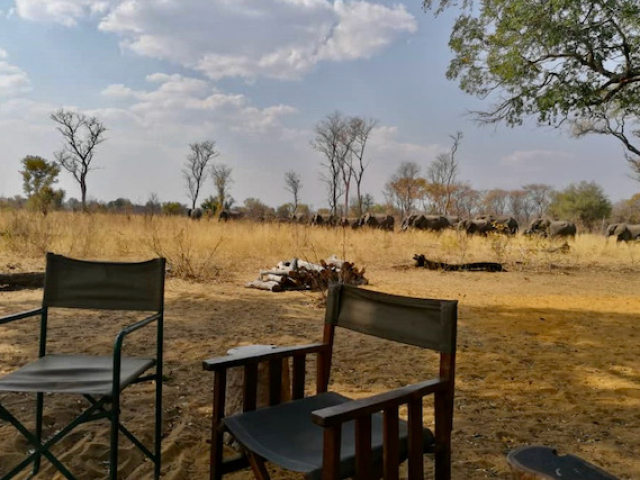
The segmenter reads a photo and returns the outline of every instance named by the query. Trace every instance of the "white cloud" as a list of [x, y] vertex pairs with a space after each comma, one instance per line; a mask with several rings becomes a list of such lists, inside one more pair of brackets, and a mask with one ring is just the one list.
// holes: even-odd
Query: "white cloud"
[[191, 128], [195, 125], [210, 124], [233, 131], [242, 131], [255, 134], [261, 134], [271, 129], [281, 130], [280, 118], [295, 113], [296, 109], [287, 105], [274, 105], [264, 108], [253, 106], [248, 98], [241, 94], [228, 94], [220, 91], [209, 82], [176, 74], [155, 73], [146, 77], [149, 83], [157, 84], [156, 89], [144, 90], [134, 90], [122, 84], [109, 85], [101, 93], [112, 98], [127, 99], [133, 102], [125, 109], [136, 118], [138, 125], [175, 128], [177, 126]]
[[338, 62], [369, 58], [391, 43], [400, 35], [416, 31], [416, 19], [401, 5], [389, 7], [364, 1], [292, 0], [219, 0], [204, 2], [200, 0], [168, 0], [142, 3], [131, 0], [125, 0], [110, 10], [100, 23], [100, 29], [121, 35], [123, 46], [141, 55], [166, 59], [203, 72], [210, 78], [241, 77], [250, 79], [261, 76], [280, 79], [298, 79], [321, 61]]
[[540, 168], [547, 168], [548, 165], [558, 162], [565, 162], [574, 159], [574, 155], [570, 153], [556, 150], [521, 150], [515, 151], [508, 155], [502, 157], [501, 162], [503, 165], [517, 168], [528, 167], [531, 169]]
[[93, 16], [103, 16], [109, 8], [110, 2], [103, 0], [15, 0], [16, 10], [17, 15], [22, 18], [34, 21], [49, 21], [59, 23], [63, 25], [71, 27], [76, 25], [78, 20]]
[[8, 55], [6, 51], [0, 48], [0, 97], [7, 96], [11, 96], [26, 92], [31, 90], [30, 80], [27, 74], [18, 67], [7, 62]]

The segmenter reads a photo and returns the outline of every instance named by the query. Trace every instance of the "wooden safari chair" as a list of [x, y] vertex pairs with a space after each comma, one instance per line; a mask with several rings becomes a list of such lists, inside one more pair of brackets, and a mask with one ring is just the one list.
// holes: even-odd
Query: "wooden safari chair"
[[[210, 478], [218, 480], [225, 473], [250, 465], [256, 478], [269, 479], [264, 461], [270, 461], [285, 469], [304, 473], [306, 479], [336, 480], [351, 477], [362, 480], [379, 478], [398, 479], [398, 465], [408, 458], [409, 479], [423, 479], [423, 453], [433, 453], [435, 458], [435, 479], [449, 480], [451, 475], [451, 437], [453, 410], [457, 312], [457, 301], [421, 299], [385, 294], [340, 284], [330, 286], [326, 310], [323, 342], [306, 346], [284, 347], [253, 355], [230, 355], [203, 361], [203, 369], [214, 372], [214, 391]], [[355, 401], [328, 389], [334, 338], [338, 326], [366, 334], [440, 352], [439, 377]], [[243, 413], [224, 418], [227, 370], [233, 367], [244, 367]], [[269, 406], [256, 410], [256, 388], [259, 362], [269, 362]], [[315, 355], [317, 360], [316, 395], [305, 397], [306, 355]], [[292, 358], [291, 402], [281, 403], [281, 375], [283, 360]], [[231, 433], [247, 453], [223, 459], [223, 431]], [[435, 433], [423, 426], [423, 397], [434, 394]], [[408, 421], [399, 418], [399, 407], [407, 405]]]
[[[165, 259], [160, 258], [138, 263], [93, 262], [77, 260], [48, 252], [46, 259], [44, 294], [41, 308], [0, 318], [0, 326], [31, 317], [40, 317], [40, 338], [38, 359], [0, 378], [0, 392], [36, 393], [35, 431], [31, 431], [0, 403], [0, 421], [10, 422], [32, 445], [31, 453], [3, 476], [2, 480], [9, 480], [33, 463], [33, 476], [38, 472], [42, 456], [48, 459], [65, 478], [72, 480], [76, 478], [50, 450], [79, 424], [104, 418], [110, 422], [110, 450], [108, 479], [116, 480], [118, 476], [118, 437], [121, 432], [154, 463], [154, 478], [159, 479], [161, 462], [161, 422], [164, 286]], [[115, 339], [113, 355], [101, 356], [82, 354], [82, 345], [73, 345], [78, 347], [78, 354], [54, 354], [47, 350], [47, 326], [51, 311], [58, 309], [82, 309], [146, 311], [151, 314], [120, 330]], [[128, 385], [146, 381], [155, 382], [155, 430], [153, 451], [148, 448], [120, 423], [120, 394]], [[87, 402], [87, 408], [68, 425], [59, 429], [50, 439], [43, 439], [43, 419], [44, 393], [81, 395]], [[132, 333], [152, 323], [156, 326], [154, 357], [125, 356], [122, 352], [123, 345]], [[90, 332], [91, 322], [87, 321], [85, 325]], [[145, 375], [150, 368], [154, 370]]]

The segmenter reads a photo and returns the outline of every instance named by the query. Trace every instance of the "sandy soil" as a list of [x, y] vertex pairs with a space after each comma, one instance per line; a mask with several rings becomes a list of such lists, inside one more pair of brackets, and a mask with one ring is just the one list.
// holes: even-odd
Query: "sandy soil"
[[[582, 271], [559, 273], [446, 273], [389, 266], [367, 272], [373, 289], [407, 295], [460, 300], [457, 374], [453, 444], [453, 479], [511, 478], [504, 456], [511, 450], [524, 444], [542, 444], [556, 447], [563, 453], [574, 453], [624, 479], [640, 478], [640, 358], [636, 352], [640, 341], [640, 278], [637, 273]], [[231, 347], [249, 343], [302, 344], [320, 340], [323, 310], [316, 308], [317, 294], [296, 292], [274, 293], [245, 289], [243, 283], [256, 277], [256, 271], [246, 271], [225, 282], [201, 284], [169, 279], [166, 290], [165, 363], [163, 470], [164, 479], [207, 479], [212, 374], [201, 370], [201, 360], [223, 354]], [[427, 378], [436, 370], [433, 356], [413, 347], [392, 345], [348, 333], [337, 337], [332, 389], [358, 398]], [[89, 424], [80, 427], [56, 449], [60, 459], [83, 479], [105, 478], [108, 444], [107, 425]], [[52, 321], [50, 351], [68, 351], [81, 346], [91, 353], [109, 353], [117, 328], [112, 320], [103, 314], [84, 323], [64, 317]], [[37, 322], [30, 320], [0, 328], [0, 375], [36, 357]], [[125, 391], [123, 409], [124, 423], [148, 442], [151, 438], [153, 406], [150, 387], [134, 386]], [[81, 403], [76, 397], [46, 397], [45, 433], [50, 434], [80, 410]], [[23, 457], [28, 445], [5, 422], [0, 427], [0, 476]], [[125, 439], [121, 443], [121, 477], [135, 479], [152, 478], [152, 469]], [[0, 316], [38, 306], [42, 291], [0, 292]], [[2, 403], [25, 419], [31, 412], [32, 398], [3, 394]], [[45, 461], [39, 479], [59, 478]], [[301, 478], [272, 468], [274, 479]], [[254, 478], [248, 470], [225, 477], [232, 479]], [[426, 406], [425, 423], [432, 424], [431, 409]]]

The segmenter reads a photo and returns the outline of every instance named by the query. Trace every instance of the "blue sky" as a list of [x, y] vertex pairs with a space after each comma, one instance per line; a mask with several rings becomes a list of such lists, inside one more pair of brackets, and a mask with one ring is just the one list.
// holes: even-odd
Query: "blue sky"
[[[459, 151], [460, 179], [479, 189], [514, 189], [528, 183], [548, 183], [559, 189], [583, 180], [599, 182], [613, 201], [629, 197], [640, 190], [640, 185], [631, 179], [621, 146], [611, 138], [572, 139], [567, 132], [527, 125], [514, 129], [477, 126], [464, 112], [489, 106], [461, 92], [455, 83], [444, 78], [450, 55], [447, 44], [454, 11], [436, 18], [422, 10], [420, 1], [264, 0], [0, 0], [0, 196], [21, 194], [20, 159], [29, 154], [51, 159], [63, 140], [48, 115], [62, 106], [98, 116], [108, 126], [107, 141], [99, 146], [88, 181], [89, 197], [106, 200], [124, 197], [143, 203], [155, 192], [162, 200], [188, 201], [181, 172], [190, 143], [210, 139], [216, 141], [222, 162], [233, 168], [231, 193], [238, 204], [248, 197], [259, 198], [273, 207], [291, 200], [284, 186], [284, 173], [294, 169], [302, 178], [301, 200], [318, 208], [326, 205], [325, 186], [319, 181], [321, 156], [310, 148], [314, 125], [334, 110], [378, 119], [367, 150], [370, 165], [364, 178], [364, 190], [381, 202], [383, 186], [401, 161], [415, 161], [424, 168], [449, 146], [449, 135], [462, 130], [464, 137]], [[64, 170], [59, 184], [70, 196], [79, 198], [79, 187]], [[214, 191], [211, 179], [206, 183], [202, 199]]]

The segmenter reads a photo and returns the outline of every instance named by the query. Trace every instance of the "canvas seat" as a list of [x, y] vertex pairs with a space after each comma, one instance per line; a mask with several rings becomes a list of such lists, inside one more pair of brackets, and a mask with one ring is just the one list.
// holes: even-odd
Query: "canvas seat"
[[[297, 400], [287, 403], [225, 418], [224, 423], [226, 428], [238, 442], [261, 457], [268, 459], [288, 470], [304, 473], [308, 479], [320, 480], [322, 475], [323, 453], [323, 428], [309, 421], [314, 411], [343, 404], [353, 400], [334, 392], [327, 392], [318, 395]], [[355, 421], [343, 423], [340, 457], [340, 480], [349, 477], [355, 470]], [[384, 427], [382, 414], [374, 414], [372, 417], [371, 436], [372, 459], [377, 468], [381, 467], [383, 452], [383, 431]], [[399, 424], [399, 452], [401, 461], [407, 459], [408, 445], [408, 424], [401, 420]], [[435, 440], [432, 432], [425, 428], [423, 432], [423, 450], [428, 451], [433, 447]], [[277, 438], [273, 432], [278, 432]]]
[[[214, 372], [210, 479], [219, 480], [225, 474], [250, 465], [257, 480], [270, 479], [264, 462], [271, 462], [285, 469], [304, 473], [306, 479], [339, 480], [349, 477], [364, 480], [380, 478], [398, 480], [399, 464], [407, 459], [409, 480], [424, 479], [423, 454], [434, 454], [436, 480], [451, 480], [451, 432], [452, 428], [457, 317], [457, 301], [410, 298], [377, 292], [335, 283], [328, 291], [323, 343], [233, 354], [203, 361], [203, 369]], [[328, 389], [336, 327], [343, 327], [360, 333], [440, 352], [439, 373], [437, 377], [366, 398], [352, 400]], [[228, 369], [241, 367], [244, 372], [242, 413], [225, 417]], [[268, 363], [268, 390], [269, 406], [257, 409], [257, 384], [259, 363]], [[316, 394], [305, 397], [306, 355], [315, 355], [317, 359]], [[281, 403], [283, 359], [292, 363], [291, 401]], [[423, 399], [430, 395], [434, 396], [435, 432], [425, 428], [423, 418]], [[237, 456], [223, 456], [222, 440], [225, 430], [245, 449]], [[399, 414], [401, 406], [406, 406], [408, 414], [406, 422]]]
[[[110, 422], [110, 443], [108, 479], [118, 479], [118, 439], [121, 432], [153, 463], [155, 479], [160, 477], [161, 455], [160, 445], [161, 437], [164, 283], [165, 260], [160, 258], [144, 262], [95, 262], [72, 259], [59, 255], [47, 253], [43, 302], [40, 308], [0, 318], [0, 325], [10, 325], [14, 322], [33, 317], [40, 317], [39, 358], [28, 364], [0, 378], [0, 393], [36, 393], [35, 429], [31, 431], [22, 423], [0, 402], [0, 420], [12, 424], [32, 445], [26, 458], [10, 469], [0, 480], [12, 479], [32, 463], [34, 476], [39, 470], [41, 458], [45, 456], [66, 479], [73, 480], [77, 478], [54, 455], [51, 449], [79, 425], [86, 422], [105, 419]], [[51, 311], [58, 309], [81, 309], [143, 312], [147, 311], [152, 313], [121, 329], [115, 339], [112, 356], [85, 355], [81, 353], [81, 345], [77, 345], [79, 352], [72, 354], [57, 354], [48, 352], [47, 344], [48, 324]], [[142, 382], [153, 382], [155, 386], [155, 428], [153, 449], [148, 448], [120, 422], [121, 392], [128, 386]], [[87, 408], [69, 424], [59, 429], [48, 439], [43, 438], [44, 393], [80, 394], [88, 403]], [[125, 340], [134, 347], [134, 341], [128, 337], [143, 327], [154, 323], [156, 327], [154, 357], [123, 356], [122, 351]], [[90, 334], [92, 324], [88, 321], [82, 325], [74, 323], [74, 328], [86, 328]]]

